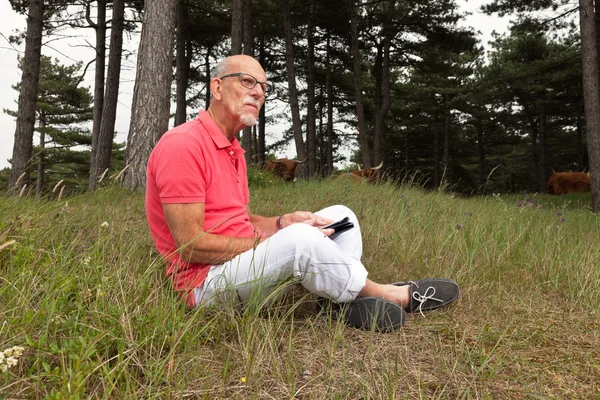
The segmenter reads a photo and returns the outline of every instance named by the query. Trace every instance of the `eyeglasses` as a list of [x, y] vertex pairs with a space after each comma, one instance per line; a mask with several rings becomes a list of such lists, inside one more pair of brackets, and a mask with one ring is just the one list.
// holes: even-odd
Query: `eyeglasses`
[[252, 89], [259, 83], [265, 96], [266, 96], [271, 92], [273, 87], [270, 82], [259, 82], [256, 78], [249, 74], [243, 73], [234, 73], [225, 75], [219, 78], [224, 79], [230, 77], [239, 77], [239, 81], [245, 88]]

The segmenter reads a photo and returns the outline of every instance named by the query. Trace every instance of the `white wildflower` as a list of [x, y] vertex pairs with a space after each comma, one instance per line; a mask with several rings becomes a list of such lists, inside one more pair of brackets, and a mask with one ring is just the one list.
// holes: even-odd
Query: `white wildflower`
[[20, 346], [15, 346], [0, 352], [0, 371], [6, 372], [10, 368], [18, 364], [18, 358], [22, 355], [24, 351], [24, 347]]
[[87, 256], [89, 257], [85, 257], [83, 261], [84, 266], [89, 266], [90, 260], [91, 262], [91, 257]]
[[104, 221], [100, 226], [103, 228], [107, 228], [109, 225], [110, 224], [106, 221]]

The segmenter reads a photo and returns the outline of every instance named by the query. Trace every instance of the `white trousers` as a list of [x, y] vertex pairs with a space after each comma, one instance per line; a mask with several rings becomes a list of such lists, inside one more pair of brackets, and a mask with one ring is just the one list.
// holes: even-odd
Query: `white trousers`
[[290, 290], [291, 286], [281, 289], [281, 283], [292, 278], [310, 292], [341, 302], [352, 301], [366, 284], [367, 272], [360, 260], [362, 255], [362, 238], [357, 217], [348, 207], [337, 205], [323, 209], [315, 214], [337, 221], [347, 216], [355, 224], [353, 228], [340, 234], [332, 240], [317, 229], [306, 224], [299, 223], [291, 225], [281, 230], [254, 248], [221, 265], [212, 266], [202, 287], [195, 289], [195, 303], [208, 305], [222, 301], [237, 304], [246, 304], [251, 300], [260, 302], [270, 297], [279, 286], [282, 291]]

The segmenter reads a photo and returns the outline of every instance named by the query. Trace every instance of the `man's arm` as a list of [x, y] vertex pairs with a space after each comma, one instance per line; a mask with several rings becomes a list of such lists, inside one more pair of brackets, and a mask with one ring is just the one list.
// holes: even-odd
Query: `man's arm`
[[[321, 227], [333, 222], [333, 220], [319, 216], [311, 212], [305, 211], [296, 211], [296, 212], [282, 215], [281, 228], [284, 228], [295, 223], [303, 223], [320, 228]], [[252, 213], [249, 204], [246, 204], [246, 211], [255, 230], [261, 233], [263, 237], [269, 237], [276, 233], [278, 230], [277, 222], [279, 217], [265, 217]], [[321, 229], [322, 232], [328, 236], [335, 231], [332, 229]]]
[[213, 265], [219, 265], [252, 248], [265, 239], [245, 238], [237, 238], [206, 233], [203, 226], [205, 207], [205, 203], [193, 203], [189, 204], [163, 204], [163, 209], [166, 220], [176, 245], [181, 250], [183, 259], [189, 262]]

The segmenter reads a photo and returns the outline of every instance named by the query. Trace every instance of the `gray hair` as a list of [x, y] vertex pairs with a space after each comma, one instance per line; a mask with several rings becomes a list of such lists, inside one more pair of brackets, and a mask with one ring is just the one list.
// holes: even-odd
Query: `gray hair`
[[217, 64], [213, 69], [211, 73], [211, 79], [216, 78], [225, 74], [225, 73], [228, 69], [230, 62], [230, 57], [226, 57]]

